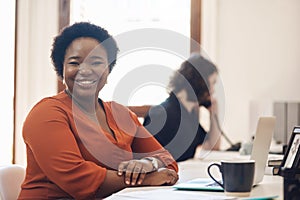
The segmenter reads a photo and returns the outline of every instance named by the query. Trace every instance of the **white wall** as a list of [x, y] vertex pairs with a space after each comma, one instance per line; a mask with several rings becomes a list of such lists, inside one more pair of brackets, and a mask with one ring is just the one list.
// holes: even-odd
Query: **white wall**
[[270, 115], [273, 113], [272, 108], [272, 102], [285, 100], [300, 101], [300, 85], [298, 81], [300, 74], [300, 0], [203, 0], [203, 34], [202, 41], [203, 47], [211, 58], [219, 67], [225, 94], [225, 117], [223, 125], [225, 132], [235, 141], [243, 141], [248, 140], [255, 130], [258, 115]]
[[17, 138], [16, 145], [16, 162], [20, 164], [25, 164], [26, 160], [26, 155], [25, 146], [22, 137], [22, 128], [24, 120], [33, 105], [42, 98], [48, 96], [56, 94], [57, 82], [57, 78], [50, 60], [50, 51], [53, 38], [58, 32], [58, 0], [29, 0], [18, 0], [17, 45], [17, 77], [16, 120], [16, 134]]

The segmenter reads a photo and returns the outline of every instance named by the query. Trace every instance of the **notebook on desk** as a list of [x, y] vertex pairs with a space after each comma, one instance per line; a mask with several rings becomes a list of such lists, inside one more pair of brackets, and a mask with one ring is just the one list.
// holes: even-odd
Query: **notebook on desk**
[[[254, 186], [258, 184], [262, 181], [264, 175], [268, 157], [271, 142], [275, 127], [275, 117], [260, 117], [257, 126], [255, 137], [253, 143], [252, 152], [250, 158], [251, 160], [255, 160], [255, 169], [254, 182]], [[172, 187], [182, 190], [192, 190], [215, 191], [223, 191], [223, 189], [210, 178], [197, 178], [184, 183], [180, 183]]]

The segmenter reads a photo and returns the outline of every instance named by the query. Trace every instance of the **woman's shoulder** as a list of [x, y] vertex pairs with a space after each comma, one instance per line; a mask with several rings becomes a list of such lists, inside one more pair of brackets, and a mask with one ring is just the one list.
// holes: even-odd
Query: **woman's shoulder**
[[42, 99], [33, 106], [29, 112], [24, 122], [24, 129], [26, 128], [30, 128], [34, 126], [38, 126], [39, 124], [40, 123], [54, 119], [58, 119], [62, 117], [64, 118], [68, 112], [68, 106], [62, 101], [65, 99], [64, 95], [60, 93], [61, 94], [53, 95], [55, 96], [46, 97]]
[[163, 114], [173, 115], [175, 112], [175, 114], [179, 112], [180, 112], [180, 106], [178, 102], [179, 101], [174, 101], [174, 99], [170, 97], [165, 100], [165, 101], [158, 105], [152, 106], [149, 111], [152, 115], [157, 115], [159, 116]]
[[52, 96], [45, 97], [43, 98], [39, 101], [33, 106], [32, 110], [41, 109], [46, 109], [62, 107], [69, 107], [68, 105], [70, 104], [71, 100], [68, 96], [68, 95], [63, 92], [61, 92], [57, 94]]

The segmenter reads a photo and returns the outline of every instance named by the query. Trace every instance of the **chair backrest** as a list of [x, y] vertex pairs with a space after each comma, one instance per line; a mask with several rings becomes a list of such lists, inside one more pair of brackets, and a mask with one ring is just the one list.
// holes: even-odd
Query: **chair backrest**
[[0, 194], [1, 200], [16, 200], [19, 194], [21, 189], [21, 185], [25, 177], [25, 169], [22, 165], [13, 164], [11, 165], [0, 166]]

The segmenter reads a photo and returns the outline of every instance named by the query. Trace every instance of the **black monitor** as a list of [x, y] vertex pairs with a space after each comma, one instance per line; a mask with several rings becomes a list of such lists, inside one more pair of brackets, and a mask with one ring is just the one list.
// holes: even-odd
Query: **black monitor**
[[299, 162], [300, 156], [300, 127], [296, 126], [298, 127], [294, 127], [292, 134], [287, 147], [283, 160], [281, 164], [281, 168], [285, 169], [286, 168], [299, 168], [300, 166]]
[[298, 200], [300, 195], [300, 186], [299, 188], [300, 182], [300, 127], [294, 127], [291, 137], [289, 141], [288, 146], [286, 151], [279, 171], [279, 175], [283, 176], [284, 180], [284, 199], [294, 200]]

